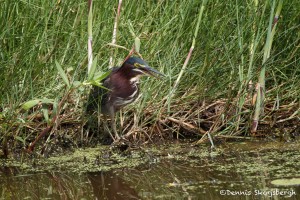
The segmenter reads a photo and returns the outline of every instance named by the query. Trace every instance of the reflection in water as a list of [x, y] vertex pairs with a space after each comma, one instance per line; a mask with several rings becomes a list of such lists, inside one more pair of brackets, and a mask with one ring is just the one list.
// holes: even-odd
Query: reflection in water
[[[112, 199], [116, 200], [131, 199], [213, 199], [217, 200], [246, 199], [287, 199], [299, 199], [300, 193], [300, 186], [293, 186], [281, 187], [272, 185], [271, 181], [275, 179], [288, 178], [300, 178], [300, 164], [299, 166], [300, 155], [299, 148], [291, 149], [276, 148], [275, 149], [249, 145], [250, 148], [246, 149], [244, 143], [238, 146], [231, 144], [228, 149], [223, 149], [221, 153], [213, 154], [209, 153], [205, 154], [186, 152], [182, 153], [180, 159], [177, 154], [171, 151], [167, 152], [169, 156], [162, 158], [154, 158], [155, 162], [132, 169], [121, 169], [109, 172], [85, 173], [53, 172], [33, 173], [29, 174], [22, 171], [17, 168], [0, 167], [0, 200], [13, 199], [68, 199], [72, 200], [91, 199]], [[275, 191], [283, 193], [285, 195], [274, 194]], [[2, 163], [6, 160], [0, 160]]]
[[93, 189], [93, 193], [98, 200], [107, 199], [121, 200], [128, 199], [140, 199], [138, 196], [136, 191], [131, 187], [121, 178], [115, 174], [111, 172], [101, 172], [99, 173], [88, 173], [87, 176], [90, 182]]
[[[139, 169], [134, 169], [123, 171], [121, 175], [130, 183], [136, 185], [136, 191], [139, 191], [139, 196], [143, 199], [155, 199], [159, 198], [164, 199], [203, 199], [224, 200], [247, 199], [285, 199], [290, 196], [292, 196], [288, 199], [299, 199], [300, 190], [300, 186], [286, 187], [276, 187], [270, 184], [274, 173], [273, 169], [266, 169], [262, 164], [260, 169], [253, 167], [251, 172], [244, 171], [240, 171], [239, 163], [233, 163], [237, 161], [232, 161], [231, 163], [226, 163], [225, 158], [221, 158], [221, 160], [214, 160], [214, 162], [225, 165], [212, 165], [209, 163], [202, 165], [198, 162], [194, 163], [178, 161], [174, 160], [163, 161], [158, 165], [148, 166], [148, 168], [143, 167]], [[293, 173], [292, 176], [299, 176], [297, 166], [290, 166]], [[276, 191], [285, 193], [281, 195], [273, 195], [273, 197], [267, 194]], [[285, 173], [289, 174], [288, 169], [285, 169]], [[251, 167], [251, 163], [249, 163], [249, 170]], [[224, 171], [219, 169], [224, 169]]]
[[84, 191], [89, 191], [89, 186], [83, 181], [81, 176], [76, 176], [72, 177], [64, 173], [52, 172], [25, 174], [15, 168], [11, 168], [9, 169], [1, 170], [0, 175], [0, 181], [1, 194], [0, 199], [64, 199], [80, 199], [85, 196], [92, 197], [89, 193], [85, 193]]
[[23, 173], [15, 168], [9, 168], [5, 167], [0, 169], [0, 200], [13, 199], [64, 199], [68, 200], [85, 199], [96, 199], [100, 200], [109, 199], [119, 200], [128, 199], [140, 199], [138, 196], [136, 191], [127, 184], [123, 179], [112, 172], [89, 173], [80, 175], [55, 172], [47, 172], [43, 173], [20, 175]]

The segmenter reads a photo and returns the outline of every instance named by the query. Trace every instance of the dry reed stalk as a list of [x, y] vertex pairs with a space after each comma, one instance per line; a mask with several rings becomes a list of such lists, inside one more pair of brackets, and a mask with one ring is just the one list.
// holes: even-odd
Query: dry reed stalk
[[192, 53], [195, 47], [197, 35], [198, 35], [198, 32], [204, 9], [207, 2], [207, 0], [204, 0], [202, 3], [198, 16], [197, 22], [195, 30], [193, 37], [192, 44], [189, 51], [184, 63], [180, 72], [171, 90], [170, 95], [170, 100], [173, 97], [174, 93], [178, 86], [182, 76], [185, 71], [186, 68], [192, 55]]
[[93, 17], [92, 8], [92, 0], [88, 0], [88, 74], [89, 74], [92, 67], [93, 58], [92, 49], [92, 21]]
[[[117, 14], [116, 14], [114, 26], [113, 31], [112, 41], [111, 44], [114, 45], [116, 44], [117, 35], [118, 23], [120, 15], [121, 10], [122, 0], [119, 0]], [[114, 64], [113, 55], [114, 57], [113, 53], [114, 55], [114, 51], [112, 49], [111, 56], [109, 62], [109, 68], [112, 68]]]

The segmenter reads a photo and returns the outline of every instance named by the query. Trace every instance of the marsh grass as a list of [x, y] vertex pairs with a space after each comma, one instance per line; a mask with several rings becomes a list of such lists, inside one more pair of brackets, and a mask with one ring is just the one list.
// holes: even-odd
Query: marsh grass
[[[120, 128], [124, 133], [137, 139], [153, 140], [167, 137], [174, 134], [179, 137], [195, 136], [200, 138], [208, 132], [215, 136], [250, 136], [251, 123], [255, 115], [255, 107], [252, 101], [255, 94], [255, 86], [263, 69], [265, 76], [263, 115], [259, 113], [258, 128], [252, 135], [272, 135], [272, 129], [287, 126], [292, 127], [288, 134], [295, 134], [299, 123], [300, 70], [299, 65], [299, 16], [300, 2], [296, 0], [283, 3], [272, 44], [267, 59], [264, 55], [270, 20], [274, 18], [273, 9], [279, 5], [277, 1], [208, 1], [203, 10], [200, 25], [196, 24], [203, 1], [159, 1], [155, 2], [145, 1], [126, 1], [122, 3], [117, 29], [116, 44], [112, 44], [113, 29], [118, 6], [118, 1], [93, 1], [92, 31], [93, 41], [93, 54], [97, 59], [96, 72], [102, 73], [108, 69], [112, 52], [115, 65], [119, 65], [123, 61], [138, 38], [140, 42], [139, 52], [150, 65], [167, 75], [164, 80], [158, 81], [144, 77], [141, 85], [143, 93], [139, 101], [123, 110], [119, 122]], [[18, 147], [26, 147], [46, 128], [54, 117], [53, 110], [68, 94], [57, 116], [59, 120], [55, 120], [48, 139], [68, 136], [72, 140], [83, 140], [89, 137], [80, 126], [84, 120], [82, 113], [86, 99], [86, 87], [83, 83], [70, 93], [57, 69], [55, 60], [61, 66], [71, 84], [87, 80], [88, 56], [87, 52], [88, 28], [88, 14], [87, 1], [55, 1], [36, 0], [31, 2], [19, 1], [2, 1], [0, 11], [0, 71], [1, 97], [0, 101], [1, 141], [3, 150], [5, 146]], [[39, 104], [26, 111], [22, 110], [23, 103], [37, 99], [51, 99], [57, 104]], [[195, 46], [188, 63], [184, 65], [192, 42]], [[198, 27], [198, 35], [194, 33]]]

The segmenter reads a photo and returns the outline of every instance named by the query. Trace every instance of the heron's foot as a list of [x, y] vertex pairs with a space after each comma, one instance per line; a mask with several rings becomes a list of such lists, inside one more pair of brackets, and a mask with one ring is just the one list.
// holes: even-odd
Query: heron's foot
[[121, 136], [121, 137], [118, 135], [117, 135], [114, 140], [113, 143], [114, 144], [119, 144], [124, 143], [125, 144], [126, 143], [127, 144], [131, 142], [127, 139], [125, 138], [127, 137]]
[[114, 140], [112, 144], [111, 145], [112, 149], [117, 150], [121, 152], [123, 152], [127, 150], [131, 145], [130, 141], [123, 137], [119, 137], [119, 139]]
[[114, 141], [117, 141], [121, 139], [121, 138], [116, 132], [115, 134]]
[[128, 143], [129, 141], [123, 136], [120, 137], [119, 135], [116, 135], [114, 138], [113, 144]]

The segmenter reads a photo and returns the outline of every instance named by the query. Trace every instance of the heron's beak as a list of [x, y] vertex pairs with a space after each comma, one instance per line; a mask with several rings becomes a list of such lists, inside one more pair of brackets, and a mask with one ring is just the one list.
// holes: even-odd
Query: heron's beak
[[165, 76], [165, 75], [154, 69], [146, 65], [144, 65], [140, 67], [141, 70], [145, 75], [154, 77], [158, 79], [160, 79], [160, 78]]

